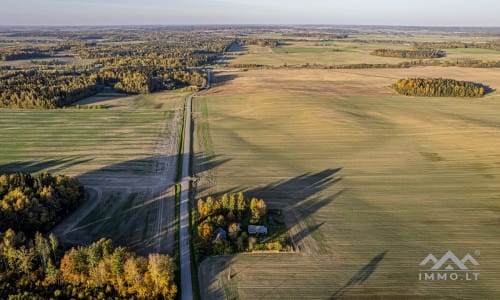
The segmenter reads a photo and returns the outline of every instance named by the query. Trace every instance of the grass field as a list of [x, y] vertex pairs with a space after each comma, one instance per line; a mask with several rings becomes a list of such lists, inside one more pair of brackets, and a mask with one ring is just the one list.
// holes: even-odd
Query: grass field
[[[217, 74], [215, 87], [206, 95], [195, 100], [195, 151], [217, 159], [209, 171], [204, 171], [204, 166], [194, 163], [198, 174], [198, 196], [244, 189], [251, 196], [264, 197], [271, 207], [284, 208], [291, 234], [301, 251], [295, 254], [245, 254], [207, 259], [200, 265], [201, 293], [207, 299], [221, 298], [260, 299], [368, 299], [499, 299], [500, 265], [500, 200], [500, 122], [498, 117], [500, 94], [495, 92], [482, 99], [426, 98], [400, 97], [387, 88], [397, 78], [419, 76], [438, 76], [482, 82], [496, 89], [500, 88], [498, 69], [430, 68], [337, 71], [319, 70], [253, 70], [246, 72], [221, 72]], [[439, 259], [449, 249], [462, 258], [468, 251], [478, 259], [481, 274], [478, 281], [449, 281], [431, 282], [419, 281], [420, 262], [431, 252]]]
[[[334, 65], [367, 63], [365, 64], [393, 64], [412, 60], [399, 58], [374, 56], [370, 54], [373, 50], [382, 48], [389, 49], [410, 49], [412, 39], [408, 39], [408, 45], [396, 44], [392, 44], [389, 42], [382, 42], [362, 43], [349, 40], [327, 41], [287, 41], [278, 47], [274, 48], [263, 47], [252, 45], [234, 51], [229, 63], [234, 64], [257, 64], [269, 66], [300, 66], [305, 64]], [[465, 48], [463, 49], [446, 49], [447, 57], [441, 58], [442, 61], [455, 61], [458, 59], [473, 59], [490, 61], [493, 60], [500, 60], [500, 51], [484, 49]]]
[[251, 45], [237, 51], [236, 53], [243, 53], [246, 55], [236, 55], [228, 63], [235, 64], [249, 64], [254, 63], [269, 66], [284, 66], [282, 65], [294, 66], [308, 64], [330, 65], [337, 64], [374, 63], [396, 63], [404, 61], [404, 59], [385, 57], [381, 57], [370, 55], [370, 52], [380, 47], [387, 48], [403, 49], [405, 47], [401, 45], [383, 44], [365, 44], [348, 41], [322, 42], [315, 41], [307, 42], [287, 42], [283, 45], [276, 48], [272, 48], [256, 46]]
[[[148, 95], [104, 100], [109, 109], [93, 110], [79, 110], [73, 109], [42, 111], [32, 110], [17, 111], [13, 110], [0, 110], [0, 172], [19, 171], [37, 172], [46, 171], [76, 176], [86, 186], [89, 197], [76, 211], [55, 229], [56, 234], [65, 242], [87, 243], [103, 236], [111, 238], [118, 243], [130, 246], [142, 254], [151, 251], [173, 252], [174, 191], [172, 185], [175, 180], [180, 122], [185, 93], [165, 92]], [[81, 101], [90, 104], [99, 104], [98, 98]]]

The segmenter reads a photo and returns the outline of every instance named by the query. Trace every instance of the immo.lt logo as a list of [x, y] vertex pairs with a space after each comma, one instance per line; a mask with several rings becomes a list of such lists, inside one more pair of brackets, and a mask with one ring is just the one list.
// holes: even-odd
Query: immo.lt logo
[[[475, 258], [470, 254], [468, 253], [460, 260], [452, 251], [448, 251], [439, 260], [432, 254], [430, 254], [420, 263], [421, 269], [419, 273], [419, 280], [424, 281], [478, 281], [480, 272], [476, 267], [480, 265]], [[477, 257], [479, 254], [479, 250], [474, 253]], [[425, 267], [430, 267], [427, 269], [422, 269]]]

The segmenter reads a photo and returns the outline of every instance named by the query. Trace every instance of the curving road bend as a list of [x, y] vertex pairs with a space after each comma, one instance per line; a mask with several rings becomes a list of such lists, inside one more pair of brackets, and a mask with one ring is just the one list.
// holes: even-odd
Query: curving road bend
[[[189, 170], [191, 146], [191, 118], [192, 98], [198, 94], [194, 93], [189, 96], [187, 100], [186, 107], [184, 135], [184, 141], [182, 157], [182, 166], [180, 206], [180, 240], [179, 244], [180, 250], [181, 292], [181, 300], [193, 300], [190, 253], [189, 226], [189, 187], [190, 177]], [[207, 81], [207, 86], [203, 91], [210, 89], [211, 71], [208, 70]]]

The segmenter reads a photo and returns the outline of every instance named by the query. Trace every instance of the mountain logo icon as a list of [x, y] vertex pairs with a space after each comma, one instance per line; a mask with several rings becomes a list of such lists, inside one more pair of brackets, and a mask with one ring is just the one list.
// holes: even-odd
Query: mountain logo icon
[[453, 252], [449, 250], [438, 260], [433, 254], [429, 254], [420, 264], [420, 266], [424, 266], [431, 262], [434, 264], [430, 270], [456, 270], [457, 268], [460, 270], [469, 270], [466, 264], [469, 263], [477, 267], [479, 264], [475, 258], [468, 253], [460, 260]]

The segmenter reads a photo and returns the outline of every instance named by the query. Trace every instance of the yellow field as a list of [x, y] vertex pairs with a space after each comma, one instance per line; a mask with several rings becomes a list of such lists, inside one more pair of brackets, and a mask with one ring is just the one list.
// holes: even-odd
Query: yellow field
[[[284, 208], [291, 234], [301, 251], [295, 254], [242, 254], [230, 257], [216, 257], [205, 260], [200, 266], [201, 293], [205, 298], [278, 299], [375, 298], [379, 299], [444, 298], [499, 299], [500, 203], [498, 189], [500, 185], [500, 93], [495, 92], [482, 99], [428, 98], [400, 97], [387, 87], [401, 77], [432, 76], [477, 81], [500, 89], [499, 69], [429, 68], [391, 70], [252, 70], [245, 72], [221, 72], [217, 74], [215, 87], [202, 97], [195, 99], [195, 151], [212, 159], [209, 171], [195, 161], [195, 169], [200, 177], [197, 188], [198, 196], [244, 189], [250, 196], [264, 197], [270, 206]], [[430, 252], [439, 258], [450, 249], [461, 258], [469, 251], [480, 263], [481, 275], [479, 281], [451, 281], [431, 282], [419, 281], [420, 263]]]

